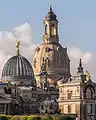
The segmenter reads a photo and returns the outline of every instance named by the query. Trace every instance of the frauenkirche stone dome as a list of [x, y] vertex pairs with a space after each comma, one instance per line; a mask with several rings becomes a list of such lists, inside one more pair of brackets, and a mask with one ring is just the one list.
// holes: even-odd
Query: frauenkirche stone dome
[[70, 62], [67, 52], [67, 48], [63, 48], [60, 44], [59, 42], [58, 31], [58, 21], [56, 16], [52, 10], [52, 7], [50, 7], [50, 11], [49, 11], [47, 16], [45, 17], [44, 24], [44, 32], [43, 41], [44, 41], [41, 45], [36, 48], [33, 60], [33, 68], [36, 80], [37, 80], [37, 83], [39, 87], [42, 86], [43, 83], [42, 76], [40, 76], [40, 74], [42, 71], [42, 65], [46, 64], [45, 65], [45, 67], [48, 74], [48, 81], [50, 86], [52, 87], [56, 87], [57, 81], [58, 80], [61, 78], [66, 82], [70, 76]]
[[4, 66], [3, 70], [2, 71], [2, 80], [6, 80], [14, 82], [21, 82], [23, 85], [23, 81], [25, 85], [27, 81], [30, 81], [31, 84], [35, 79], [34, 78], [34, 73], [31, 65], [29, 61], [24, 57], [19, 54], [19, 50], [17, 47], [17, 55], [12, 57], [8, 60]]

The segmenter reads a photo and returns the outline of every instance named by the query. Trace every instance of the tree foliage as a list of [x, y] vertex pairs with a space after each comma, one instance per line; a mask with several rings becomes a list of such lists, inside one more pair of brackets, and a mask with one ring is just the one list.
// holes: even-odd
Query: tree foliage
[[75, 120], [75, 117], [62, 115], [32, 115], [26, 116], [28, 115], [22, 116], [18, 116], [4, 115], [0, 115], [0, 120]]

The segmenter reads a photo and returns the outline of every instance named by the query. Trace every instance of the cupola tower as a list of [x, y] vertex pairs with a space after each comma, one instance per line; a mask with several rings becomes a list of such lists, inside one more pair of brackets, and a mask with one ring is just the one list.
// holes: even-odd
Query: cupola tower
[[[37, 86], [41, 88], [44, 88], [44, 81], [46, 81], [48, 87], [52, 88], [56, 88], [58, 80], [63, 79], [64, 82], [66, 82], [70, 76], [70, 61], [67, 52], [67, 48], [63, 48], [60, 44], [59, 42], [58, 29], [58, 22], [57, 17], [53, 11], [52, 9], [52, 5], [51, 5], [48, 13], [45, 17], [44, 22], [43, 20], [44, 28], [43, 43], [35, 49], [35, 53], [33, 59], [33, 68], [35, 76], [37, 82]], [[47, 75], [47, 79], [46, 77], [44, 77], [44, 74], [45, 76]], [[43, 75], [42, 72], [42, 68], [43, 70]], [[47, 74], [45, 75], [44, 73], [45, 73]]]
[[44, 37], [43, 38], [44, 42], [49, 43], [58, 43], [59, 42], [58, 33], [58, 22], [57, 17], [54, 13], [52, 9], [52, 4], [50, 7], [50, 10], [45, 18], [44, 23]]

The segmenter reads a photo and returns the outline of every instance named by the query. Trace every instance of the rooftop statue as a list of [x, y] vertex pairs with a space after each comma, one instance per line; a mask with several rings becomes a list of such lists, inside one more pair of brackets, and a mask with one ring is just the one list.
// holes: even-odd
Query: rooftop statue
[[20, 40], [16, 40], [16, 54], [19, 55], [19, 51], [20, 45]]
[[89, 80], [91, 79], [90, 72], [89, 73], [86, 69], [86, 79]]

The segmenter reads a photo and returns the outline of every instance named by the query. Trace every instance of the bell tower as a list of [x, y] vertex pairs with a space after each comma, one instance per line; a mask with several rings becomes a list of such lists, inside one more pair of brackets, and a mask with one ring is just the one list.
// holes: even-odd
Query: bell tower
[[58, 33], [58, 21], [55, 14], [54, 13], [52, 9], [52, 5], [50, 5], [50, 10], [45, 18], [44, 23], [44, 36], [43, 37], [44, 43], [58, 43], [59, 42]]

